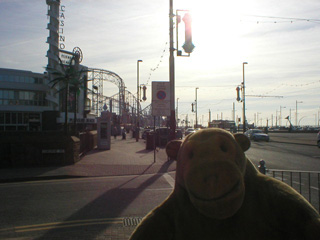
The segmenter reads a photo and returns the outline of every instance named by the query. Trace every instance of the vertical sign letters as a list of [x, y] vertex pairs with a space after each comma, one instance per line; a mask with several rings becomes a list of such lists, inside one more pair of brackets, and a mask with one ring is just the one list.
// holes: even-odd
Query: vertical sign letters
[[65, 18], [65, 6], [63, 5], [60, 6], [60, 10], [59, 21], [60, 19], [59, 28], [59, 49], [63, 50], [64, 48], [65, 50], [65, 41], [64, 30], [63, 26], [64, 28]]

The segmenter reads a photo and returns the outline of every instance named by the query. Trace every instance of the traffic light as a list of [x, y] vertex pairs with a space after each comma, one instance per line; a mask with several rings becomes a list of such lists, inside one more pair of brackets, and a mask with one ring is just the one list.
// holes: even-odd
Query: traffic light
[[190, 104], [192, 105], [192, 112], [194, 112], [194, 103]]
[[183, 18], [183, 20], [185, 23], [185, 42], [182, 46], [186, 53], [191, 53], [193, 50], [195, 46], [194, 45], [192, 42], [192, 30], [191, 25], [192, 21], [191, 16], [189, 13], [186, 13]]
[[142, 100], [145, 101], [146, 101], [147, 97], [146, 99], [146, 89], [147, 89], [145, 85], [144, 85], [142, 89], [143, 89], [143, 95]]
[[240, 99], [240, 89], [239, 85], [236, 89], [237, 93], [237, 97], [236, 99], [239, 103]]

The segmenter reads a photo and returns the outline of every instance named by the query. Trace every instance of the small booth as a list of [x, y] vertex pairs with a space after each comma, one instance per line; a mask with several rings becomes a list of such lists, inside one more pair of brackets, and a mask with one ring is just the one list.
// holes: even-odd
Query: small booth
[[101, 113], [101, 117], [98, 117], [97, 120], [97, 127], [98, 137], [98, 141], [97, 145], [99, 150], [110, 150], [111, 142], [111, 117], [109, 112], [108, 111], [104, 111], [102, 112]]

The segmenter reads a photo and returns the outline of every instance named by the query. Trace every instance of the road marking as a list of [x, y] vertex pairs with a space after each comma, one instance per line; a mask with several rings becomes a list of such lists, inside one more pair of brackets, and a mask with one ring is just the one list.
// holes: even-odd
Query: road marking
[[168, 188], [155, 188], [157, 189], [153, 188], [145, 189], [145, 191], [172, 191], [172, 187]]
[[123, 218], [104, 218], [100, 219], [96, 219], [78, 220], [62, 222], [45, 223], [41, 224], [30, 225], [13, 227], [14, 228], [6, 228], [0, 229], [0, 233], [1, 232], [9, 231], [20, 232], [41, 231], [62, 228], [66, 228], [83, 226], [94, 225], [116, 224], [123, 224]]
[[92, 176], [82, 177], [68, 178], [62, 179], [42, 180], [41, 179], [32, 181], [14, 182], [4, 183], [0, 183], [0, 188], [5, 187], [9, 187], [16, 186], [21, 187], [19, 186], [27, 184], [34, 185], [40, 185], [49, 183], [50, 184], [58, 184], [62, 183], [66, 184], [76, 182], [81, 182], [81, 181], [85, 182], [89, 182], [98, 180], [105, 181], [103, 180], [122, 178], [126, 178], [145, 177], [157, 175], [163, 175], [162, 173], [158, 173], [154, 174], [155, 173], [149, 173], [151, 174], [146, 174], [140, 175], [140, 174], [113, 176], [106, 176], [90, 177]]
[[167, 173], [163, 174], [163, 176], [172, 188], [174, 188], [175, 184], [175, 180]]

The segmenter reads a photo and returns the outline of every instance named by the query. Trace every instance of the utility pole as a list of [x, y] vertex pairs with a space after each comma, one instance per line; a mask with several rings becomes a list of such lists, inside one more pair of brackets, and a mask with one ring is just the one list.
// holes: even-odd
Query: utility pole
[[243, 80], [242, 85], [243, 89], [242, 87], [243, 93], [243, 133], [245, 133], [246, 129], [246, 121], [245, 106], [245, 80], [244, 65], [249, 63], [245, 62], [243, 62]]
[[174, 25], [173, 20], [174, 16], [173, 11], [173, 0], [170, 0], [169, 3], [169, 34], [170, 46], [169, 67], [169, 71], [170, 91], [170, 140], [176, 139], [175, 138], [175, 132], [176, 128], [175, 117], [175, 68], [174, 57], [173, 36], [173, 31]]
[[198, 128], [198, 119], [197, 112], [198, 114], [197, 108], [198, 110], [197, 105], [198, 105], [197, 102], [197, 90], [200, 88], [196, 87], [195, 92], [195, 98], [196, 96], [195, 101], [195, 111], [196, 123], [196, 127], [194, 128]]
[[177, 100], [176, 106], [177, 104], [176, 109], [176, 119], [177, 127], [178, 129], [179, 122], [178, 109], [178, 104], [179, 98], [177, 98], [176, 102]]
[[232, 119], [235, 123], [235, 104], [233, 101], [233, 108], [232, 115]]

